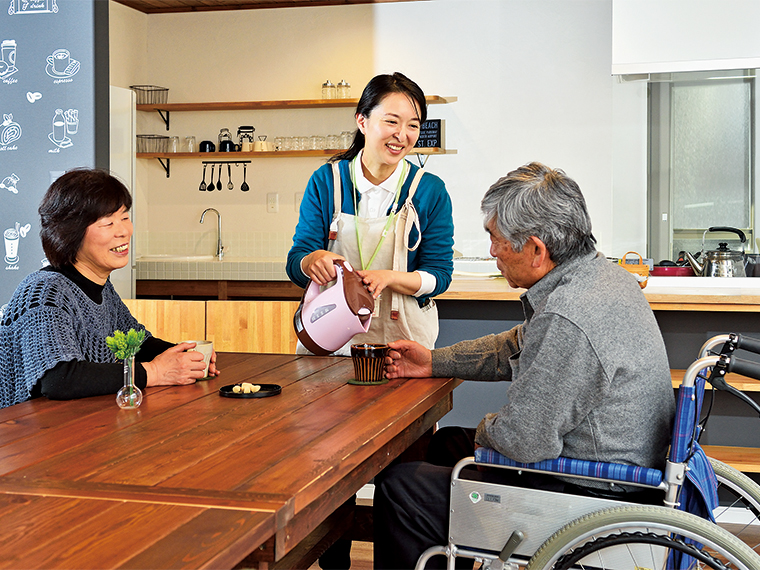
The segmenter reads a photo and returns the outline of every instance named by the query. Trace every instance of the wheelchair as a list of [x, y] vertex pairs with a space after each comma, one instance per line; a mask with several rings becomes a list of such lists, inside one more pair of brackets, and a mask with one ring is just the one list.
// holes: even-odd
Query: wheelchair
[[[448, 544], [429, 548], [419, 558], [415, 570], [423, 570], [432, 556], [446, 556], [448, 569], [454, 570], [457, 558], [468, 558], [480, 563], [481, 570], [558, 570], [577, 569], [614, 570], [679, 570], [709, 568], [717, 569], [760, 570], [760, 547], [742, 541], [742, 535], [760, 528], [760, 486], [740, 472], [707, 456], [697, 442], [707, 420], [700, 420], [705, 383], [740, 397], [760, 414], [760, 406], [724, 381], [725, 373], [735, 372], [760, 380], [760, 364], [734, 357], [735, 350], [744, 349], [760, 354], [760, 341], [733, 334], [716, 336], [703, 345], [698, 359], [689, 366], [679, 387], [675, 420], [665, 471], [626, 465], [560, 458], [527, 464], [516, 462], [491, 449], [481, 448], [455, 466], [451, 478]], [[642, 505], [615, 498], [566, 494], [474, 480], [466, 476], [468, 466], [482, 470], [505, 469], [561, 476], [567, 480], [592, 480], [644, 490], [660, 490], [663, 494], [663, 505]], [[731, 505], [718, 507], [718, 491], [732, 496]], [[731, 513], [731, 523], [723, 522]]]

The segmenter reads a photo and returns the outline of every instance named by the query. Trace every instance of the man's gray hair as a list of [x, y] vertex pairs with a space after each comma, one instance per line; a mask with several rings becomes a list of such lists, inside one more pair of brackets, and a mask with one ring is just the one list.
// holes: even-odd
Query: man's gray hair
[[552, 169], [535, 161], [511, 172], [491, 186], [482, 200], [481, 209], [486, 224], [495, 219], [495, 227], [518, 253], [532, 235], [545, 243], [551, 259], [558, 265], [581, 255], [595, 251], [596, 240], [591, 232], [591, 223], [584, 198], [577, 183], [559, 169]]

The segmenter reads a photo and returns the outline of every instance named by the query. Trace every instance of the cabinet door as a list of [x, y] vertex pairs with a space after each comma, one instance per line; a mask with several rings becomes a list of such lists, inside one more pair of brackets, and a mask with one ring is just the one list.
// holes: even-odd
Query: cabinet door
[[293, 316], [299, 304], [297, 301], [206, 301], [207, 339], [212, 340], [216, 351], [294, 354], [297, 340], [293, 325]]
[[178, 343], [185, 340], [201, 340], [206, 338], [205, 313], [205, 301], [148, 300], [144, 299], [123, 299], [125, 304], [136, 319], [142, 324], [155, 336], [169, 342]]

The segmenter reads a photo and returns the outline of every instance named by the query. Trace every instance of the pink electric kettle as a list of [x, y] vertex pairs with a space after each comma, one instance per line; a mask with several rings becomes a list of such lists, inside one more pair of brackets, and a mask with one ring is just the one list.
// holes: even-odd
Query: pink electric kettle
[[341, 348], [355, 335], [368, 332], [374, 305], [374, 299], [365, 286], [362, 280], [347, 261], [335, 260], [337, 277], [335, 282], [320, 292], [320, 286], [311, 280], [305, 291], [300, 304], [294, 315], [294, 328], [300, 342], [313, 354], [321, 356], [327, 355]]

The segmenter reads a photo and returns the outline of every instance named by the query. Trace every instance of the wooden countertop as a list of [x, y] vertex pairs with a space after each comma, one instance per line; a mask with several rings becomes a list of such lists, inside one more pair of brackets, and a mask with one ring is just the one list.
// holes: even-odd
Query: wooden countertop
[[[752, 278], [741, 278], [662, 277], [651, 278], [643, 291], [653, 310], [688, 311], [760, 312], [760, 279]], [[524, 290], [511, 288], [503, 277], [465, 277], [455, 276], [449, 289], [436, 298], [442, 300], [485, 301], [516, 301]]]

